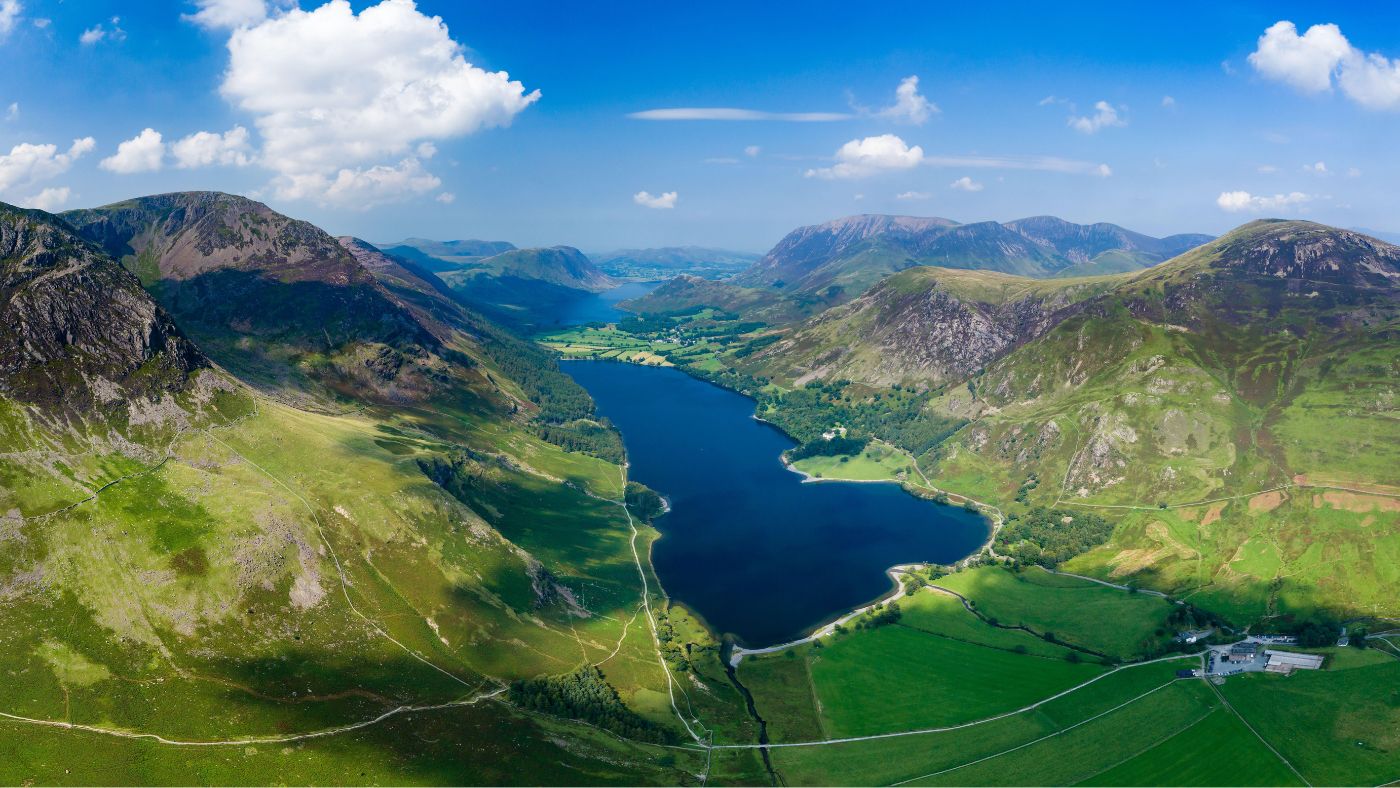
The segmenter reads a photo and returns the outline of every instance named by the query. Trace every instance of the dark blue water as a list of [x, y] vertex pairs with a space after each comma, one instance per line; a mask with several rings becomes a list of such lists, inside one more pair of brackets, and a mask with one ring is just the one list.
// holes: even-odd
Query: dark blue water
[[610, 290], [595, 294], [588, 294], [568, 303], [559, 314], [558, 325], [581, 325], [594, 322], [617, 322], [630, 315], [627, 311], [617, 308], [617, 304], [622, 301], [643, 296], [658, 287], [662, 282], [628, 282]]
[[653, 563], [668, 593], [701, 615], [718, 633], [732, 633], [749, 647], [763, 647], [800, 637], [829, 619], [883, 595], [892, 587], [884, 571], [893, 565], [919, 561], [953, 563], [978, 549], [989, 533], [986, 521], [976, 514], [914, 498], [894, 484], [822, 482], [802, 484], [800, 476], [783, 468], [778, 455], [795, 444], [775, 428], [752, 418], [753, 401], [673, 369], [605, 362], [569, 362], [563, 368], [591, 393], [600, 411], [620, 428], [630, 458], [630, 477], [667, 496], [673, 509], [655, 523], [664, 536], [654, 546]]

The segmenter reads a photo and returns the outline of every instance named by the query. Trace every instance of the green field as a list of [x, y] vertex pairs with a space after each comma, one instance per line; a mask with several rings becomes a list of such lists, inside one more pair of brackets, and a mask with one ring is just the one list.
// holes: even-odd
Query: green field
[[[1070, 728], [1127, 702], [1144, 703], [1151, 707], [1167, 687], [1172, 686], [1173, 671], [1183, 663], [1166, 663], [1122, 669], [1034, 710], [954, 730], [838, 744], [773, 749], [773, 763], [788, 784], [843, 785], [889, 784], [946, 769], [1000, 753]], [[1119, 752], [1119, 759], [1130, 757], [1135, 752]]]
[[1152, 748], [1080, 783], [1091, 786], [1147, 786], [1158, 785], [1213, 786], [1226, 785], [1247, 786], [1302, 785], [1297, 776], [1248, 729], [1237, 715], [1220, 706], [1197, 722], [1173, 735]]
[[1155, 650], [1170, 635], [1161, 629], [1172, 605], [1157, 596], [1131, 593], [1075, 578], [1052, 575], [1038, 568], [1030, 568], [1018, 574], [998, 567], [983, 567], [942, 578], [935, 584], [964, 595], [975, 604], [979, 612], [1003, 625], [1024, 626], [1039, 634], [1050, 633], [1064, 642], [1122, 659], [1129, 659]]
[[794, 469], [818, 478], [866, 481], [900, 481], [915, 474], [912, 460], [907, 453], [884, 444], [872, 442], [860, 454], [852, 456], [815, 456], [802, 459], [792, 463]]
[[1226, 698], [1258, 731], [1313, 784], [1387, 784], [1400, 778], [1400, 660], [1391, 659], [1368, 666], [1340, 670], [1304, 671], [1285, 677], [1259, 674], [1230, 680], [1221, 688]]

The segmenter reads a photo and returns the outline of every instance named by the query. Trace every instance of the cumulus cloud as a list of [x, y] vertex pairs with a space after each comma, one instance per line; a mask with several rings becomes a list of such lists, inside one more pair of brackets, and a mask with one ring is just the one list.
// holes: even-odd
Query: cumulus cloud
[[245, 167], [253, 161], [248, 129], [241, 126], [236, 126], [222, 134], [201, 131], [185, 137], [169, 146], [178, 168], [185, 169], [216, 165]]
[[194, 4], [198, 9], [197, 13], [182, 15], [182, 18], [208, 30], [231, 30], [243, 27], [249, 27], [265, 20], [268, 16], [268, 8], [265, 0], [194, 0]]
[[1400, 109], [1400, 59], [1392, 60], [1378, 53], [1367, 53], [1353, 47], [1336, 24], [1315, 24], [1300, 36], [1293, 21], [1281, 20], [1268, 28], [1259, 38], [1256, 50], [1248, 56], [1249, 63], [1263, 77], [1286, 84], [1304, 94], [1316, 94], [1331, 91], [1335, 85], [1351, 100], [1368, 109]]
[[0, 38], [7, 36], [17, 25], [24, 7], [16, 0], [0, 0]]
[[1258, 212], [1279, 210], [1303, 205], [1313, 200], [1312, 196], [1297, 191], [1286, 194], [1276, 194], [1272, 196], [1254, 195], [1247, 191], [1239, 190], [1235, 191], [1222, 192], [1217, 199], [1217, 206], [1228, 212]]
[[1324, 161], [1319, 161], [1312, 164], [1304, 164], [1302, 167], [1303, 171], [1306, 172], [1317, 175], [1328, 175], [1329, 171]]
[[970, 192], [977, 192], [984, 189], [984, 184], [978, 182], [967, 176], [963, 176], [950, 183], [949, 187], [956, 190], [960, 190]]
[[678, 199], [678, 193], [674, 191], [666, 192], [660, 195], [653, 195], [646, 191], [640, 191], [633, 195], [633, 200], [636, 204], [653, 209], [673, 209]]
[[799, 122], [826, 122], [848, 120], [854, 116], [848, 113], [808, 112], [786, 113], [737, 108], [717, 107], [691, 107], [687, 108], [660, 108], [629, 113], [627, 117], [634, 119], [657, 121], [711, 120], [716, 121], [776, 121]]
[[454, 202], [456, 198], [455, 194], [450, 192], [440, 192], [434, 199], [438, 202], [444, 204], [450, 204]]
[[71, 195], [70, 187], [49, 187], [42, 190], [37, 194], [26, 198], [21, 201], [22, 206], [50, 212], [54, 212], [62, 208], [68, 201]]
[[132, 174], [157, 171], [162, 168], [166, 146], [160, 133], [151, 128], [146, 128], [134, 138], [121, 142], [115, 154], [100, 161], [99, 165], [102, 169], [119, 174]]
[[896, 195], [896, 199], [904, 201], [926, 200], [931, 198], [931, 194], [927, 192], [915, 191], [906, 191]]
[[804, 176], [826, 179], [842, 179], [866, 177], [883, 172], [905, 170], [918, 166], [923, 160], [923, 149], [918, 146], [908, 146], [902, 138], [892, 134], [885, 134], [847, 142], [835, 154], [836, 163], [832, 167], [809, 169]]
[[751, 158], [755, 158], [759, 156], [761, 149], [759, 145], [749, 145], [744, 148], [745, 155]]
[[929, 117], [941, 111], [936, 105], [918, 92], [919, 76], [909, 76], [901, 81], [896, 90], [896, 100], [894, 104], [879, 111], [876, 115], [896, 122], [921, 125], [927, 121]]
[[[228, 43], [230, 61], [220, 90], [229, 101], [253, 115], [263, 143], [259, 162], [279, 173], [273, 187], [282, 198], [307, 198], [330, 202], [391, 199], [395, 189], [401, 197], [436, 189], [436, 178], [422, 169], [419, 143], [456, 137], [488, 128], [508, 126], [515, 116], [540, 98], [539, 90], [529, 92], [504, 71], [490, 72], [470, 64], [440, 18], [420, 14], [412, 0], [385, 0], [356, 14], [346, 0], [333, 0], [312, 11], [295, 10], [234, 31]], [[388, 157], [404, 157], [395, 165], [382, 164]]]
[[74, 140], [66, 152], [60, 153], [56, 145], [22, 143], [14, 146], [8, 154], [0, 155], [0, 193], [12, 188], [31, 184], [54, 177], [67, 171], [77, 159], [94, 149], [95, 142], [92, 136]]
[[1081, 133], [1094, 134], [1104, 128], [1125, 126], [1128, 122], [1120, 117], [1117, 108], [1107, 102], [1100, 100], [1094, 105], [1095, 113], [1087, 116], [1071, 116], [1068, 121], [1068, 125]]

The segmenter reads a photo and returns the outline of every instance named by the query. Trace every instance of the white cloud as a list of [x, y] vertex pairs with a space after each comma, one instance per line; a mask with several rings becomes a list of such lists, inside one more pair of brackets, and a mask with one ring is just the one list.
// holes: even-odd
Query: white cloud
[[751, 158], [755, 158], [759, 156], [761, 149], [759, 145], [749, 145], [744, 148], [744, 154]]
[[1269, 164], [1263, 164], [1265, 165], [1260, 165], [1256, 168], [1258, 173], [1263, 174], [1273, 174], [1277, 172], [1279, 168], [1277, 166]]
[[1352, 49], [1336, 24], [1313, 25], [1300, 37], [1293, 22], [1284, 20], [1269, 27], [1259, 39], [1257, 49], [1248, 56], [1248, 62], [1261, 74], [1268, 78], [1283, 82], [1303, 92], [1316, 93], [1331, 90], [1333, 72]]
[[85, 30], [79, 37], [80, 43], [84, 45], [93, 45], [104, 40], [119, 42], [125, 40], [127, 34], [120, 26], [120, 16], [113, 16], [110, 20], [111, 27], [107, 28], [101, 23]]
[[1302, 171], [1317, 175], [1326, 175], [1330, 174], [1324, 161], [1319, 161], [1313, 164], [1304, 164], [1302, 167]]
[[922, 125], [929, 117], [940, 112], [936, 105], [918, 92], [919, 76], [909, 76], [902, 80], [896, 90], [896, 100], [894, 104], [879, 111], [876, 115], [900, 123], [906, 123], [914, 125]]
[[866, 196], [862, 193], [855, 193], [852, 198], [855, 201], [863, 201]]
[[1162, 107], [1168, 109], [1174, 109], [1176, 106], [1176, 101], [1174, 97], [1169, 95], [1164, 95], [1160, 102]]
[[0, 0], [0, 38], [7, 36], [14, 28], [17, 24], [23, 9], [23, 5], [16, 0]]
[[1068, 121], [1068, 125], [1081, 133], [1090, 134], [1096, 133], [1103, 128], [1125, 126], [1127, 121], [1120, 117], [1116, 108], [1107, 102], [1100, 100], [1094, 105], [1095, 113], [1090, 116], [1071, 116]]
[[381, 164], [386, 157], [408, 155], [422, 141], [450, 139], [488, 128], [508, 126], [516, 115], [540, 98], [539, 91], [528, 92], [504, 71], [488, 72], [469, 63], [440, 18], [422, 15], [411, 0], [385, 0], [356, 14], [346, 0], [333, 0], [311, 12], [293, 9], [255, 25], [234, 30], [228, 44], [230, 60], [221, 89], [225, 98], [252, 114], [263, 141], [260, 162], [279, 173], [274, 185], [279, 196], [330, 201], [359, 199], [362, 194], [379, 201], [394, 192], [406, 196], [436, 188], [423, 186], [437, 179], [421, 169], [422, 154], [401, 159], [397, 165]]
[[166, 147], [161, 134], [151, 128], [146, 128], [134, 138], [121, 142], [115, 154], [100, 161], [99, 165], [102, 169], [119, 174], [131, 174], [156, 171], [161, 169]]
[[1057, 104], [1068, 103], [1068, 100], [1054, 95], [1049, 95], [1038, 101], [1038, 106], [1047, 106]]
[[253, 159], [247, 128], [237, 126], [222, 134], [201, 131], [185, 137], [169, 146], [178, 168], [184, 169], [216, 165], [235, 166], [241, 167], [250, 164]]
[[52, 24], [52, 20], [48, 18], [36, 18], [31, 21], [34, 27], [41, 30], [46, 29]]
[[54, 177], [67, 171], [75, 160], [94, 149], [95, 142], [92, 136], [74, 140], [66, 152], [60, 153], [56, 145], [22, 143], [14, 146], [8, 154], [0, 155], [0, 193], [12, 188], [31, 184]]
[[51, 212], [61, 209], [68, 201], [71, 195], [70, 187], [49, 187], [42, 190], [37, 194], [26, 198], [21, 201], [21, 206]]
[[1266, 78], [1284, 83], [1305, 94], [1316, 94], [1333, 90], [1334, 82], [1348, 98], [1368, 109], [1400, 109], [1400, 59], [1392, 60], [1378, 53], [1366, 53], [1353, 47], [1335, 24], [1312, 25], [1301, 37], [1292, 21], [1282, 20], [1269, 27], [1259, 39], [1256, 51], [1249, 55], [1249, 61], [1256, 71]]
[[714, 107], [693, 107], [691, 108], [660, 108], [629, 113], [627, 117], [634, 119], [658, 121], [712, 120], [719, 121], [776, 121], [799, 122], [831, 122], [851, 119], [853, 115], [846, 113], [807, 112], [797, 113], [784, 113], [736, 108]]
[[444, 204], [450, 204], [454, 202], [456, 198], [455, 194], [450, 192], [440, 192], [434, 199], [438, 202]]
[[956, 190], [960, 190], [970, 192], [977, 192], [985, 189], [984, 184], [973, 180], [971, 177], [964, 176], [950, 183], [949, 187]]
[[835, 156], [837, 163], [831, 167], [806, 170], [805, 176], [826, 179], [860, 178], [883, 172], [908, 169], [918, 166], [923, 160], [923, 149], [918, 146], [909, 147], [898, 135], [886, 134], [847, 142], [837, 152]]
[[1222, 209], [1229, 212], [1257, 212], [1278, 210], [1306, 204], [1312, 200], [1312, 196], [1297, 191], [1286, 194], [1276, 194], [1272, 196], [1254, 195], [1246, 191], [1236, 191], [1222, 192], [1217, 199], [1217, 205]]
[[660, 195], [655, 196], [646, 191], [640, 191], [633, 195], [633, 200], [636, 204], [653, 209], [673, 209], [678, 199], [678, 193], [674, 191], [666, 192]]
[[931, 194], [927, 192], [913, 191], [906, 191], [896, 195], [896, 199], [904, 201], [926, 200], [931, 198]]
[[18, 118], [20, 114], [20, 106], [18, 102], [13, 102], [6, 108], [5, 119], [7, 121], [12, 121]]
[[230, 30], [254, 25], [265, 20], [269, 14], [265, 0], [194, 0], [194, 4], [199, 10], [193, 14], [182, 15], [182, 18], [208, 30]]

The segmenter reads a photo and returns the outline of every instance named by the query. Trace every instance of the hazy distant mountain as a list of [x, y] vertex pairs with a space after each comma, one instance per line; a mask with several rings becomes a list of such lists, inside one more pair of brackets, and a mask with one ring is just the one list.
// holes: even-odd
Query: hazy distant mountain
[[789, 294], [815, 296], [832, 303], [852, 299], [889, 274], [918, 265], [988, 270], [1040, 278], [1124, 272], [1148, 267], [1211, 239], [1204, 235], [1181, 235], [1157, 239], [1110, 224], [1079, 225], [1053, 217], [1034, 217], [1006, 223], [986, 222], [963, 224], [945, 218], [874, 215], [858, 215], [798, 229], [788, 235], [754, 266], [734, 278], [736, 285], [772, 287]]
[[1393, 244], [1400, 244], [1400, 232], [1396, 232], [1382, 231], [1358, 227], [1353, 227], [1352, 230]]
[[431, 271], [453, 270], [460, 265], [516, 249], [513, 244], [503, 241], [465, 240], [441, 241], [419, 238], [409, 238], [399, 242], [374, 244], [379, 249], [385, 253], [417, 262]]
[[652, 279], [667, 278], [683, 273], [712, 279], [725, 277], [741, 271], [761, 258], [759, 254], [694, 246], [624, 249], [601, 253], [590, 253], [589, 257], [607, 274], [618, 277]]

